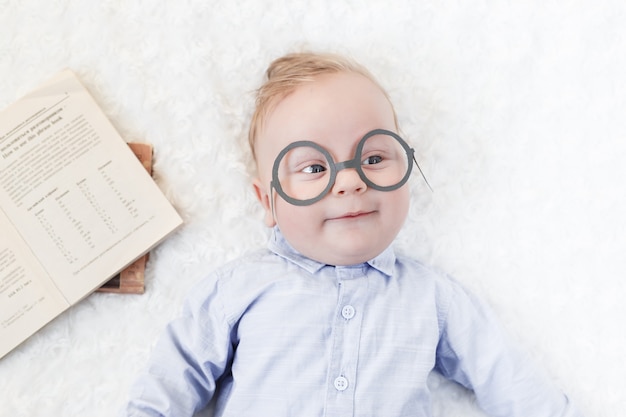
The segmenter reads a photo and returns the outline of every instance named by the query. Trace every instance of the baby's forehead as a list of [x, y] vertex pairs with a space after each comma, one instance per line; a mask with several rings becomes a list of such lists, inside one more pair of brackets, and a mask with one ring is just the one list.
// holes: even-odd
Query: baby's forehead
[[325, 146], [331, 146], [332, 142], [340, 139], [357, 140], [371, 130], [381, 128], [389, 130], [397, 130], [394, 110], [386, 94], [379, 85], [364, 75], [353, 72], [341, 72], [332, 74], [324, 74], [292, 85], [290, 90], [285, 89], [281, 95], [276, 94], [271, 101], [266, 101], [266, 107], [262, 120], [258, 120], [259, 128], [254, 144], [255, 156], [262, 157], [259, 153], [261, 147], [266, 150], [264, 158], [272, 158], [283, 148], [292, 142], [303, 140], [315, 141]]
[[[299, 122], [306, 122], [320, 116], [327, 118], [343, 117], [337, 111], [349, 113], [355, 108], [364, 109], [368, 106], [367, 111], [375, 110], [385, 115], [396, 114], [386, 92], [375, 82], [362, 74], [353, 72], [339, 72], [337, 73], [320, 75], [293, 85], [289, 90], [285, 90], [268, 103], [264, 118], [264, 124], [271, 123], [272, 119], [278, 118], [281, 123], [289, 122], [295, 116], [299, 116]], [[297, 109], [305, 109], [299, 113]], [[286, 116], [282, 120], [280, 116]]]

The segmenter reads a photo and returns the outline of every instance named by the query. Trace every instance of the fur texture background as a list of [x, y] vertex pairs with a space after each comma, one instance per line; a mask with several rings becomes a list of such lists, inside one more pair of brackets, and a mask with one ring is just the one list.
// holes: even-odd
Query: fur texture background
[[[0, 107], [5, 107], [64, 66], [75, 70], [126, 140], [151, 142], [155, 149], [155, 179], [186, 221], [185, 226], [153, 252], [147, 271], [147, 292], [141, 296], [94, 294], [75, 306], [0, 361], [0, 415], [5, 416], [114, 416], [166, 323], [178, 314], [189, 287], [214, 267], [264, 244], [268, 234], [249, 182], [250, 155], [245, 141], [254, 92], [271, 60], [289, 51], [320, 50], [349, 54], [368, 67], [389, 91], [397, 110], [403, 135], [411, 142], [435, 191], [431, 194], [416, 175], [412, 178], [413, 204], [406, 226], [397, 241], [397, 247], [456, 277], [495, 308], [511, 334], [590, 417], [622, 416], [626, 407], [626, 327], [626, 219], [626, 3], [619, 0], [558, 0], [450, 2], [402, 0], [238, 1], [0, 0]], [[433, 375], [430, 382], [434, 393], [436, 416], [482, 416], [469, 393]]]

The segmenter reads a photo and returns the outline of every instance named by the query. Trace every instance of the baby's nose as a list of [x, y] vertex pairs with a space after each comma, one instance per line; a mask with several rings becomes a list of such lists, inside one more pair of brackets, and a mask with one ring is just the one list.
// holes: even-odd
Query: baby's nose
[[356, 169], [352, 168], [346, 168], [339, 171], [336, 176], [334, 184], [332, 188], [332, 193], [336, 195], [343, 195], [357, 193], [362, 193], [367, 190], [367, 185], [361, 178]]

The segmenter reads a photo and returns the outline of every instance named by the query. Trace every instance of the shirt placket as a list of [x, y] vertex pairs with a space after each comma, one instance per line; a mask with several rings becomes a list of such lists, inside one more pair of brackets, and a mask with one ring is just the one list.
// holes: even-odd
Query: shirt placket
[[331, 359], [328, 371], [328, 375], [325, 416], [330, 417], [340, 416], [345, 417], [354, 415], [355, 391], [357, 384], [357, 368], [359, 355], [360, 339], [367, 288], [367, 278], [364, 265], [357, 267], [336, 267], [335, 270], [339, 291], [333, 325], [333, 341]]

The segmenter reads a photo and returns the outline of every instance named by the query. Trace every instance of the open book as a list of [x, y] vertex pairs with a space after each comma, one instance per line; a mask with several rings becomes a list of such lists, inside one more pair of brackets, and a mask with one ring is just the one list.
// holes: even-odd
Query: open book
[[156, 245], [181, 224], [181, 219], [129, 147], [119, 135], [91, 96], [72, 72], [65, 70], [0, 113], [0, 358], [6, 354], [64, 311], [81, 300]]

